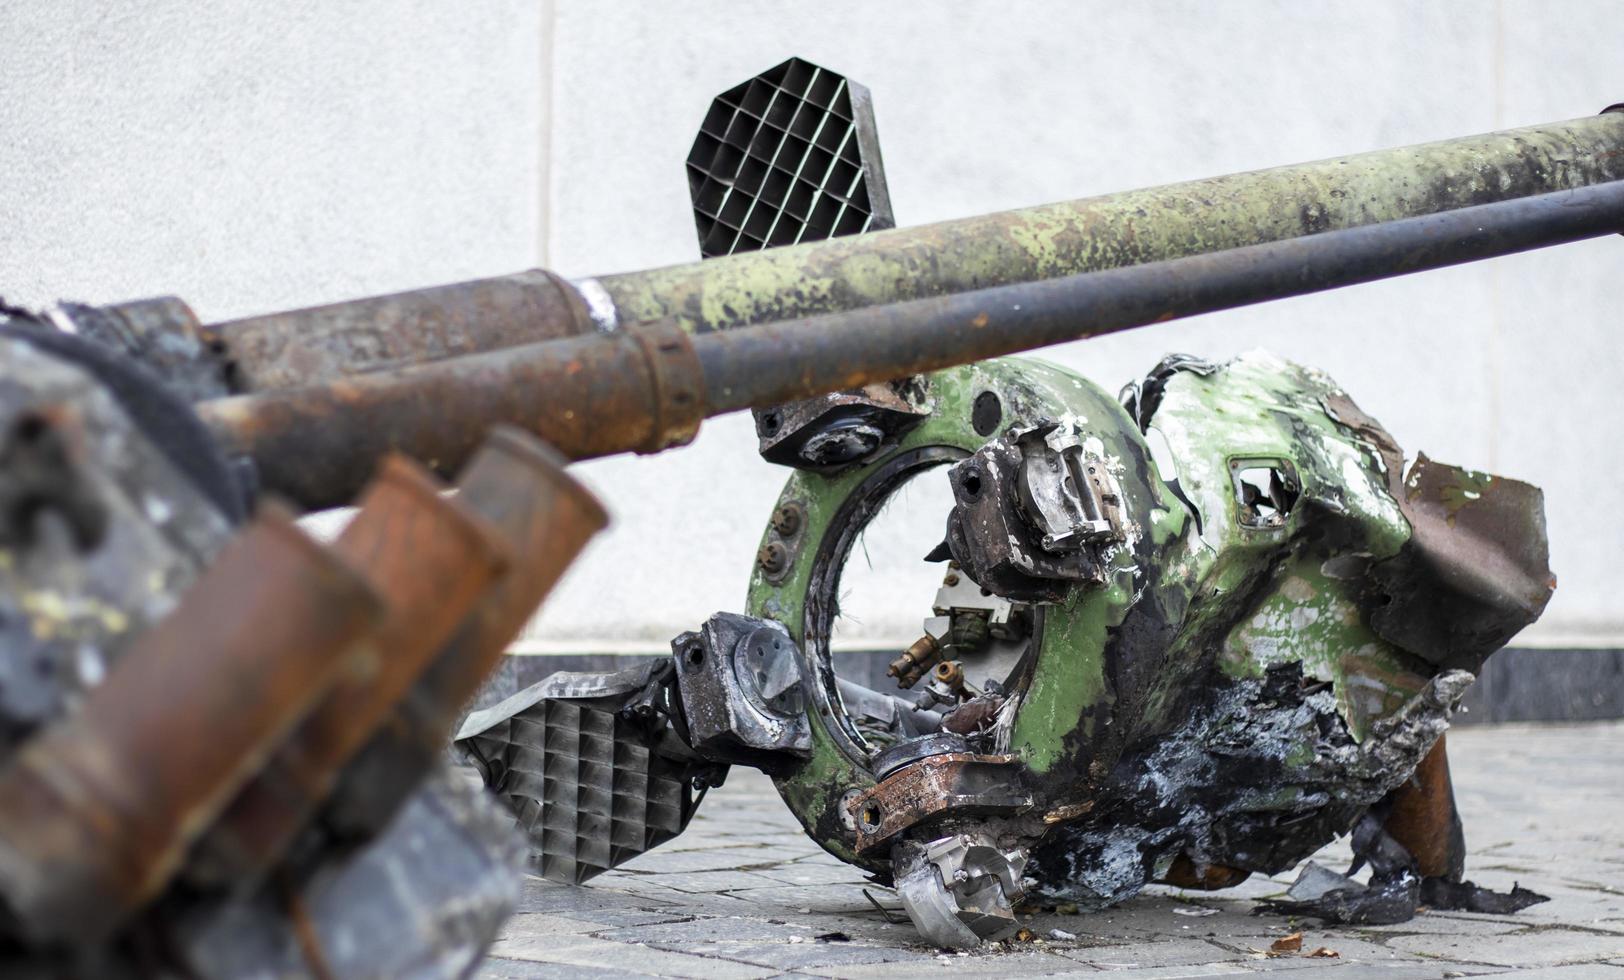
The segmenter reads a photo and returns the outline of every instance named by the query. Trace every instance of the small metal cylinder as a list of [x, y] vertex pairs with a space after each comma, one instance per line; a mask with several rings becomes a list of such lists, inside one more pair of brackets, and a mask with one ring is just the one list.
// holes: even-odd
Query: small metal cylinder
[[398, 456], [388, 458], [362, 497], [359, 510], [334, 543], [334, 550], [361, 571], [387, 605], [388, 616], [370, 642], [373, 654], [340, 676], [332, 689], [232, 803], [199, 846], [189, 869], [191, 881], [207, 884], [256, 882], [282, 857], [293, 838], [330, 793], [342, 769], [396, 707], [449, 636], [508, 566], [512, 555], [494, 528], [440, 492], [446, 488], [415, 464]]
[[357, 642], [379, 624], [382, 607], [361, 576], [301, 532], [288, 516], [266, 513], [226, 547], [170, 615], [143, 633], [79, 709], [24, 745], [0, 775], [0, 891], [23, 931], [36, 941], [92, 946], [166, 886], [192, 844], [353, 660]]
[[326, 813], [327, 825], [344, 835], [365, 836], [380, 829], [443, 753], [455, 721], [495, 667], [512, 641], [590, 538], [605, 526], [609, 518], [597, 500], [563, 470], [566, 460], [534, 438], [508, 427], [494, 431], [458, 481], [458, 505], [479, 516], [510, 544], [514, 565], [468, 614], [346, 774]]
[[888, 665], [887, 674], [897, 679], [897, 687], [904, 689], [913, 687], [928, 670], [939, 661], [942, 655], [941, 646], [935, 637], [925, 634]]

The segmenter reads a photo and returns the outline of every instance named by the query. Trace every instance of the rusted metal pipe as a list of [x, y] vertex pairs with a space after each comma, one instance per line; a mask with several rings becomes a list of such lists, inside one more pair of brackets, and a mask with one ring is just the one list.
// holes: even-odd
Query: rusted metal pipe
[[205, 336], [229, 361], [232, 390], [247, 393], [326, 383], [342, 377], [604, 329], [669, 319], [688, 331], [702, 332], [1048, 279], [1309, 235], [1624, 178], [1624, 114], [1609, 112], [1599, 116], [1138, 190], [934, 224], [717, 258], [698, 263], [566, 282], [541, 270], [221, 323], [205, 329]]
[[388, 458], [363, 495], [359, 511], [334, 542], [333, 549], [361, 571], [387, 605], [389, 615], [370, 641], [375, 654], [339, 677], [334, 687], [243, 790], [200, 844], [190, 864], [190, 879], [202, 884], [249, 883], [263, 879], [332, 790], [344, 765], [372, 738], [389, 712], [394, 710], [456, 628], [507, 568], [513, 556], [496, 529], [441, 492], [446, 488], [415, 464], [397, 456]]
[[382, 605], [360, 574], [302, 533], [287, 515], [269, 511], [224, 548], [171, 614], [143, 633], [78, 709], [23, 745], [0, 775], [0, 893], [20, 928], [35, 941], [87, 947], [102, 940], [170, 881], [191, 845], [344, 671], [353, 668], [360, 641], [381, 622]]
[[1449, 881], [1461, 881], [1465, 867], [1465, 844], [1463, 830], [1452, 789], [1445, 736], [1441, 736], [1411, 777], [1393, 792], [1391, 809], [1383, 824], [1384, 829], [1415, 858], [1417, 870], [1423, 877], [1443, 878]]
[[319, 387], [204, 402], [197, 409], [229, 450], [253, 457], [264, 487], [311, 509], [345, 503], [363, 485], [377, 460], [394, 447], [442, 475], [456, 474], [495, 424], [506, 423], [538, 434], [570, 459], [601, 455], [604, 446], [652, 452], [690, 440], [704, 414], [700, 370], [687, 334], [670, 327], [598, 334], [451, 359], [414, 368], [361, 375]]
[[202, 403], [199, 413], [228, 449], [254, 458], [265, 486], [311, 508], [342, 503], [362, 484], [377, 459], [390, 450], [405, 452], [442, 472], [459, 465], [490, 426], [503, 422], [527, 428], [575, 460], [627, 451], [651, 452], [690, 440], [702, 417], [801, 398], [1167, 320], [1614, 233], [1624, 226], [1624, 182], [1615, 182], [1294, 239], [1062, 278], [689, 337], [671, 322], [458, 358], [402, 371], [371, 373], [317, 388]]
[[498, 663], [509, 644], [534, 613], [587, 541], [607, 524], [608, 516], [595, 498], [564, 471], [565, 459], [532, 437], [507, 427], [493, 431], [458, 482], [457, 504], [489, 525], [511, 546], [513, 565], [468, 614], [346, 773], [325, 814], [327, 826], [343, 835], [364, 836], [379, 831], [445, 750], [454, 722]]
[[355, 374], [577, 334], [592, 329], [585, 301], [572, 285], [543, 269], [223, 322], [204, 328], [205, 339], [228, 364], [228, 383], [234, 391], [257, 391], [296, 387]]

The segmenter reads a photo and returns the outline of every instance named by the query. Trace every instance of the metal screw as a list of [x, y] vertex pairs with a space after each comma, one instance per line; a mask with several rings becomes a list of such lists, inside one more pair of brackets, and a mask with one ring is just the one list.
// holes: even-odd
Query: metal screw
[[787, 549], [782, 542], [771, 541], [761, 547], [757, 556], [757, 561], [762, 571], [769, 575], [775, 575], [781, 573], [787, 567], [789, 555]]
[[772, 526], [783, 537], [792, 537], [802, 528], [804, 521], [804, 513], [800, 505], [793, 503], [786, 503], [779, 507], [775, 512], [772, 519]]

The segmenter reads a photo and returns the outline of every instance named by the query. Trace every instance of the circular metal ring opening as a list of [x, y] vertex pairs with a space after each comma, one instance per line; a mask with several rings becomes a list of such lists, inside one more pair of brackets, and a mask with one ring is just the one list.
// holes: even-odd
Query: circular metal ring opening
[[804, 645], [816, 705], [839, 748], [851, 761], [866, 768], [877, 749], [867, 741], [845, 711], [833, 665], [830, 647], [842, 571], [858, 537], [896, 491], [921, 471], [958, 462], [970, 454], [954, 446], [928, 446], [901, 453], [883, 462], [845, 499], [833, 517], [813, 561], [808, 580], [803, 629]]
[[[845, 708], [833, 662], [830, 641], [833, 634], [843, 571], [858, 539], [902, 487], [925, 470], [957, 463], [971, 454], [957, 446], [937, 445], [918, 448], [895, 456], [881, 463], [844, 499], [830, 521], [811, 563], [804, 608], [803, 643], [809, 686], [816, 707], [839, 750], [854, 764], [873, 772], [875, 757], [888, 746], [874, 743], [862, 733]], [[1043, 616], [1040, 606], [1034, 613], [1028, 651], [1004, 683], [1022, 686], [1031, 654], [1041, 646]]]

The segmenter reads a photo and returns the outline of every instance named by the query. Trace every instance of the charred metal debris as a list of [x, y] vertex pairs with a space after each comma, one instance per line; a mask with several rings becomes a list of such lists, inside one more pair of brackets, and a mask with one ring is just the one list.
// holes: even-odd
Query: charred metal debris
[[[763, 769], [815, 842], [894, 888], [925, 941], [960, 948], [1009, 936], [1026, 895], [1104, 908], [1154, 882], [1211, 889], [1282, 871], [1350, 832], [1357, 860], [1346, 876], [1311, 864], [1288, 896], [1261, 909], [1343, 922], [1398, 922], [1425, 905], [1509, 913], [1541, 899], [1472, 885], [1444, 747], [1450, 714], [1486, 658], [1542, 612], [1554, 588], [1538, 488], [1402, 452], [1325, 374], [1256, 351], [1223, 363], [1172, 356], [1115, 398], [1072, 371], [1004, 354], [1184, 316], [1611, 233], [1624, 228], [1624, 114], [1597, 117], [911, 229], [893, 230], [867, 91], [828, 70], [793, 59], [721, 96], [687, 161], [703, 263], [573, 282], [540, 270], [208, 326], [175, 298], [35, 313], [0, 307], [0, 972], [92, 976], [463, 976], [513, 905], [520, 867], [576, 885], [678, 835], [734, 764]], [[745, 604], [675, 635], [669, 657], [614, 674], [564, 674], [463, 716], [503, 651], [607, 515], [563, 470], [566, 460], [683, 445], [707, 416], [753, 409], [761, 455], [792, 470], [762, 536]], [[847, 557], [876, 515], [913, 479], [948, 481], [941, 536], [918, 554], [942, 572], [879, 691], [841, 675], [830, 648]], [[333, 541], [310, 539], [280, 503], [358, 508]], [[492, 792], [480, 793], [446, 767], [448, 738]]]
[[[715, 784], [702, 765], [750, 764], [769, 772], [809, 833], [826, 848], [893, 884], [922, 936], [944, 946], [968, 946], [1013, 932], [1015, 904], [1030, 894], [1103, 909], [1158, 881], [1206, 889], [1288, 869], [1350, 830], [1374, 874], [1369, 887], [1352, 881], [1281, 909], [1353, 922], [1408, 917], [1423, 899], [1447, 907], [1508, 907], [1531, 899], [1497, 897], [1463, 881], [1464, 859], [1441, 736], [1474, 671], [1550, 594], [1537, 490], [1420, 458], [1404, 475], [1391, 439], [1322, 374], [1258, 353], [1222, 365], [1174, 357], [1127, 391], [1128, 408], [1073, 374], [1038, 362], [998, 361], [928, 375], [924, 382], [937, 411], [885, 458], [832, 476], [803, 468], [793, 475], [763, 542], [780, 548], [774, 563], [759, 562], [745, 616], [723, 613], [673, 641], [673, 659], [635, 677], [633, 701], [600, 700], [619, 680], [557, 677], [469, 720], [458, 739], [520, 814], [558, 813], [559, 826], [529, 833], [540, 867], [586, 847], [582, 817], [563, 827], [590, 760], [545, 721], [556, 704], [659, 705], [636, 753], [617, 750], [597, 773], [603, 786], [653, 785], [652, 768]], [[954, 494], [942, 544], [923, 559], [945, 562], [942, 584], [922, 615], [922, 635], [890, 664], [896, 691], [869, 690], [837, 675], [828, 647], [842, 565], [862, 527], [912, 477], [949, 480]], [[592, 817], [615, 829], [652, 801], [606, 789]], [[535, 725], [528, 746], [563, 746], [564, 760], [514, 775], [529, 750], [512, 732]], [[1425, 759], [1445, 774], [1442, 787], [1415, 782]], [[996, 399], [1001, 431], [989, 439], [979, 428]], [[1412, 609], [1399, 627], [1383, 612], [1400, 599]], [[682, 792], [669, 812], [685, 821], [693, 798]], [[1445, 530], [1449, 543], [1420, 548], [1416, 538]], [[1513, 568], [1489, 588], [1476, 569]], [[1501, 534], [1471, 534], [1490, 522]]]

